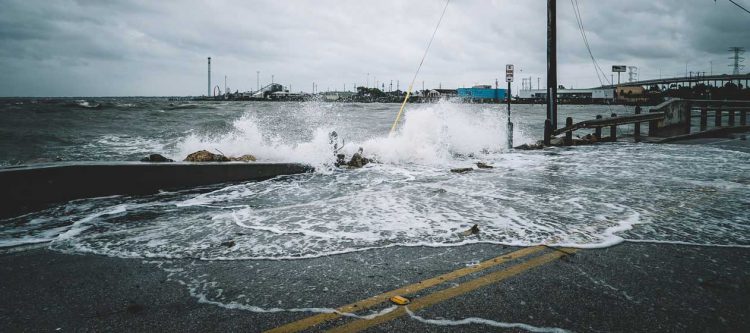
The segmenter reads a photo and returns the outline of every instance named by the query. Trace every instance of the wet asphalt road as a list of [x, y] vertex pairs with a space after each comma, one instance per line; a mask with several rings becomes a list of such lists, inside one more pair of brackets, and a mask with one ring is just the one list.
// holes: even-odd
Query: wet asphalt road
[[[0, 331], [236, 331], [251, 332], [267, 330], [316, 314], [306, 312], [259, 313], [202, 303], [190, 294], [191, 276], [206, 276], [228, 296], [246, 294], [244, 303], [268, 308], [337, 307], [443, 274], [475, 266], [477, 262], [513, 253], [521, 248], [480, 244], [445, 248], [397, 247], [311, 259], [278, 261], [195, 261], [186, 259], [157, 264], [152, 260], [111, 258], [99, 256], [62, 254], [42, 248], [0, 255]], [[424, 319], [448, 319], [483, 318], [485, 323], [454, 326], [422, 322], [406, 314], [367, 328], [365, 332], [452, 332], [523, 331], [492, 326], [501, 323], [513, 323], [583, 332], [615, 332], [652, 331], [697, 332], [707, 331], [734, 332], [750, 331], [750, 249], [635, 243], [624, 243], [607, 249], [580, 250], [570, 255], [548, 248], [427, 288], [411, 295], [413, 302], [411, 306], [472, 284], [494, 274], [498, 276], [546, 256], [555, 256], [554, 260], [531, 267], [497, 281], [429, 305], [413, 312]], [[338, 318], [305, 329], [311, 333], [367, 320]], [[168, 268], [190, 266], [191, 275], [168, 274]], [[359, 313], [364, 314], [392, 307], [388, 302]], [[223, 299], [209, 293], [209, 299]]]

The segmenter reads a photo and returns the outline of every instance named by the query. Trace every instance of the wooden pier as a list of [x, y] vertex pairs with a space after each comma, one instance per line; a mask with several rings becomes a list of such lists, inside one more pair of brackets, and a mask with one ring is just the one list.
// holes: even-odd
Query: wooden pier
[[[571, 117], [567, 117], [565, 127], [554, 130], [551, 120], [545, 121], [545, 127], [543, 145], [548, 146], [553, 145], [553, 137], [564, 134], [564, 139], [555, 141], [567, 146], [574, 145], [573, 132], [582, 129], [594, 129], [591, 142], [613, 142], [617, 140], [617, 126], [633, 124], [633, 137], [636, 142], [644, 140], [641, 131], [642, 123], [648, 123], [648, 130], [646, 140], [650, 142], [664, 143], [695, 138], [716, 138], [727, 137], [734, 133], [741, 133], [750, 131], [750, 126], [747, 125], [747, 114], [750, 110], [750, 101], [725, 101], [672, 99], [650, 109], [648, 113], [641, 113], [641, 108], [637, 106], [634, 114], [619, 116], [613, 113], [608, 119], [599, 115], [594, 119], [574, 123]], [[692, 132], [692, 118], [699, 118], [699, 131]], [[604, 127], [609, 127], [609, 137], [602, 137], [602, 131]], [[713, 118], [713, 127], [709, 128], [709, 118]]]

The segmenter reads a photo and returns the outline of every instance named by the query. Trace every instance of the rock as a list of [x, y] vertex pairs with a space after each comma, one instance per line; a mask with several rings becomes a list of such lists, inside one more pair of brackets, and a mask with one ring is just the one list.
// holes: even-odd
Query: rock
[[543, 149], [544, 147], [541, 141], [535, 144], [525, 144], [515, 147], [514, 148], [514, 149], [523, 150], [534, 150]]
[[141, 162], [175, 162], [171, 159], [167, 158], [162, 155], [158, 154], [152, 154], [148, 156], [142, 159], [141, 158]]
[[473, 170], [473, 168], [456, 168], [449, 170], [454, 173], [465, 173], [469, 172]]
[[371, 162], [371, 160], [364, 157], [363, 156], [363, 149], [360, 147], [357, 153], [354, 154], [351, 159], [347, 164], [348, 167], [353, 168], [360, 168], [367, 164]]
[[355, 153], [347, 164], [349, 167], [354, 168], [360, 168], [369, 163], [368, 159], [363, 157], [360, 153]]
[[336, 161], [335, 166], [338, 167], [346, 165], [345, 154], [337, 154], [336, 157]]
[[560, 138], [554, 137], [550, 139], [550, 145], [555, 146], [563, 146], [564, 144], [564, 138]]
[[229, 248], [234, 247], [236, 245], [235, 241], [231, 240], [226, 242], [221, 243], [221, 245]]
[[209, 152], [205, 150], [201, 150], [190, 154], [186, 157], [184, 161], [195, 162], [223, 162], [230, 161], [226, 156], [218, 154], [214, 154]]
[[239, 157], [229, 157], [230, 160], [233, 161], [253, 162], [257, 160], [257, 158], [253, 155], [247, 154]]
[[476, 164], [478, 168], [483, 169], [493, 169], [494, 167], [483, 162], [477, 162]]
[[477, 234], [479, 233], [479, 228], [477, 224], [474, 224], [471, 228], [463, 232], [463, 235], [466, 236]]

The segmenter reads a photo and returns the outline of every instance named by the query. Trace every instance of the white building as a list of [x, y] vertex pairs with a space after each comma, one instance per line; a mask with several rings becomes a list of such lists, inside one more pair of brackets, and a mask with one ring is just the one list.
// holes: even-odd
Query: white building
[[[594, 89], [558, 89], [557, 91], [558, 99], [592, 100], [607, 100], [612, 101], [614, 98], [614, 89], [596, 88]], [[533, 89], [531, 90], [520, 90], [517, 96], [521, 99], [529, 99], [546, 100], [547, 96], [547, 92], [546, 89]]]

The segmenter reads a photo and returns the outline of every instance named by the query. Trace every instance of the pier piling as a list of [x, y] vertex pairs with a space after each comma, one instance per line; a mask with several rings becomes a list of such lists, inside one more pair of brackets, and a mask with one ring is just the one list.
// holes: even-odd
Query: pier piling
[[740, 113], [740, 118], [739, 123], [740, 121], [740, 126], [746, 126], [747, 124], [747, 110], [741, 110]]
[[543, 142], [544, 146], [550, 146], [551, 142], [552, 126], [552, 122], [550, 119], [546, 119], [545, 121], [544, 134]]
[[708, 109], [705, 105], [701, 107], [700, 114], [700, 130], [701, 132], [706, 130], [707, 128], [708, 113]]
[[721, 127], [722, 125], [722, 111], [721, 107], [718, 107], [715, 112], [715, 127]]
[[[601, 140], [602, 134], [602, 132], [601, 127], [597, 127], [595, 130], [595, 135], [597, 139], [597, 140]], [[597, 114], [596, 119], [602, 119], [603, 117], [602, 115], [598, 115]]]
[[[610, 125], [610, 140], [615, 143], [617, 134], [616, 133], [616, 125], [612, 125], [611, 127]], [[612, 113], [610, 117], [614, 118], [618, 116], [614, 113]]]
[[[634, 122], [634, 141], [636, 142], [640, 142], [641, 128], [641, 124], [640, 122], [636, 122], [635, 124]], [[636, 106], [635, 110], [634, 111], [636, 115], [641, 114], [641, 108], [640, 106]]]
[[728, 126], [734, 126], [735, 124], [735, 111], [733, 110], [728, 110]]
[[[572, 136], [573, 135], [572, 131], [568, 131], [565, 135], [565, 145], [567, 146], [571, 146], [573, 145], [573, 141]], [[567, 117], [566, 120], [566, 127], [569, 128], [573, 126], [573, 118], [571, 117]]]

